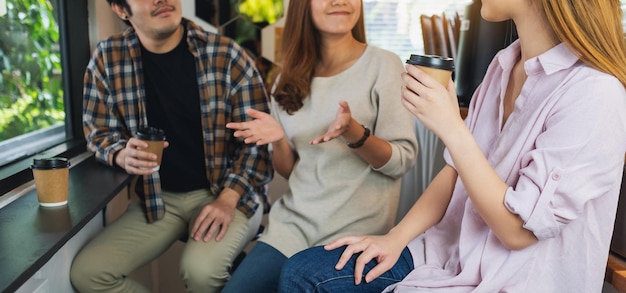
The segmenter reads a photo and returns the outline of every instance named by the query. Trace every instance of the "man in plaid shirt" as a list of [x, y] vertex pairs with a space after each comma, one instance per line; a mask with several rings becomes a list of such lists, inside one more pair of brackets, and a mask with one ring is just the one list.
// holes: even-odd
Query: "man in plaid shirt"
[[[250, 59], [240, 47], [230, 39], [207, 32], [192, 22], [182, 17], [180, 0], [107, 0], [114, 12], [131, 27], [99, 43], [88, 65], [84, 80], [84, 104], [83, 115], [84, 129], [89, 148], [100, 162], [124, 169], [128, 174], [138, 175], [137, 193], [142, 200], [129, 206], [126, 212], [83, 248], [72, 265], [71, 278], [73, 284], [80, 292], [150, 292], [127, 277], [130, 273], [159, 256], [181, 237], [189, 235], [181, 260], [181, 275], [188, 289], [194, 292], [218, 292], [229, 278], [229, 269], [234, 259], [255, 235], [261, 222], [265, 184], [271, 180], [273, 172], [267, 147], [244, 144], [242, 140], [234, 138], [233, 132], [225, 127], [226, 123], [247, 121], [245, 110], [251, 108], [269, 113], [268, 100], [261, 77]], [[156, 156], [145, 151], [148, 143], [133, 137], [137, 130], [148, 126], [164, 129], [167, 139], [162, 163], [156, 172]]]

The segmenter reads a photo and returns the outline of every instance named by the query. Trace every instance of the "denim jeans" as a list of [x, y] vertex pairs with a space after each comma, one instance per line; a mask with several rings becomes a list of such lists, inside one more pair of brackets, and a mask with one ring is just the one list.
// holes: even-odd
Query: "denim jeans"
[[276, 293], [281, 270], [287, 258], [283, 254], [273, 247], [263, 242], [258, 241], [237, 268], [221, 293], [240, 293], [244, 292], [267, 293]]
[[[318, 246], [300, 252], [289, 258], [283, 267], [280, 277], [279, 290], [277, 291], [281, 293], [328, 292], [340, 292], [344, 293], [349, 292], [380, 292], [389, 285], [396, 283], [400, 281], [413, 270], [414, 266], [410, 251], [406, 247], [402, 252], [398, 261], [390, 270], [369, 283], [365, 283], [363, 278], [361, 284], [357, 285], [354, 284], [354, 268], [356, 259], [360, 254], [354, 254], [341, 271], [335, 270], [335, 266], [345, 248], [340, 248], [330, 251], [324, 250], [322, 246]], [[364, 275], [372, 269], [377, 263], [374, 259], [365, 266]]]

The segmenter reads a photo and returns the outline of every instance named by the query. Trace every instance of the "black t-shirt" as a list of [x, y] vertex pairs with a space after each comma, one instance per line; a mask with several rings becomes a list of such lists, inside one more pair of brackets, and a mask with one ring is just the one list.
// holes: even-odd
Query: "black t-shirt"
[[160, 54], [151, 53], [142, 46], [141, 50], [143, 66], [143, 72], [147, 102], [147, 116], [149, 126], [162, 128], [165, 132], [169, 147], [164, 150], [162, 164], [160, 168], [161, 186], [163, 190], [179, 192], [195, 190], [209, 187], [205, 163], [204, 145], [202, 131], [199, 91], [198, 87], [195, 60], [188, 48], [185, 31], [183, 38], [177, 47], [168, 53]]

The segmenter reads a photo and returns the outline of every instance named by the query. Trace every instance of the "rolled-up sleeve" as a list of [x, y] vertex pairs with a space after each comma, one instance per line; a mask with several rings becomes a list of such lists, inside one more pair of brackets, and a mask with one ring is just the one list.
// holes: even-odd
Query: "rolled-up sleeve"
[[[571, 97], [562, 99], [552, 107], [544, 124], [537, 126], [541, 132], [533, 142], [533, 149], [522, 155], [520, 162], [519, 178], [515, 184], [507, 190], [505, 197], [505, 205], [513, 213], [517, 214], [523, 219], [525, 228], [533, 232], [540, 240], [557, 236], [566, 225], [581, 215], [586, 205], [592, 200], [608, 193], [621, 181], [621, 166], [624, 153], [624, 135], [622, 111], [615, 108], [624, 105], [624, 101], [619, 100], [624, 94], [615, 95], [625, 90], [615, 79], [604, 77], [592, 81], [596, 86], [577, 85], [563, 94]], [[614, 99], [615, 103], [596, 103], [593, 98]]]

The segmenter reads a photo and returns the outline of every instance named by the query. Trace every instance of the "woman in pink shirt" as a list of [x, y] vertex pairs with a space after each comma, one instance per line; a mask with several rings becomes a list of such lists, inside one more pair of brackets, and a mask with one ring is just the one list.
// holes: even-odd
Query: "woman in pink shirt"
[[520, 39], [497, 54], [471, 101], [468, 117], [464, 122], [460, 117], [454, 84], [451, 80], [446, 89], [425, 73], [412, 66], [406, 66], [402, 99], [404, 106], [444, 142], [446, 166], [435, 178], [401, 222], [385, 235], [342, 237], [323, 247], [311, 248], [290, 258], [282, 271], [280, 292], [492, 292], [601, 292], [617, 205], [626, 149], [626, 50], [621, 23], [622, 16], [619, 0], [482, 0], [481, 15], [488, 21], [514, 20]]

